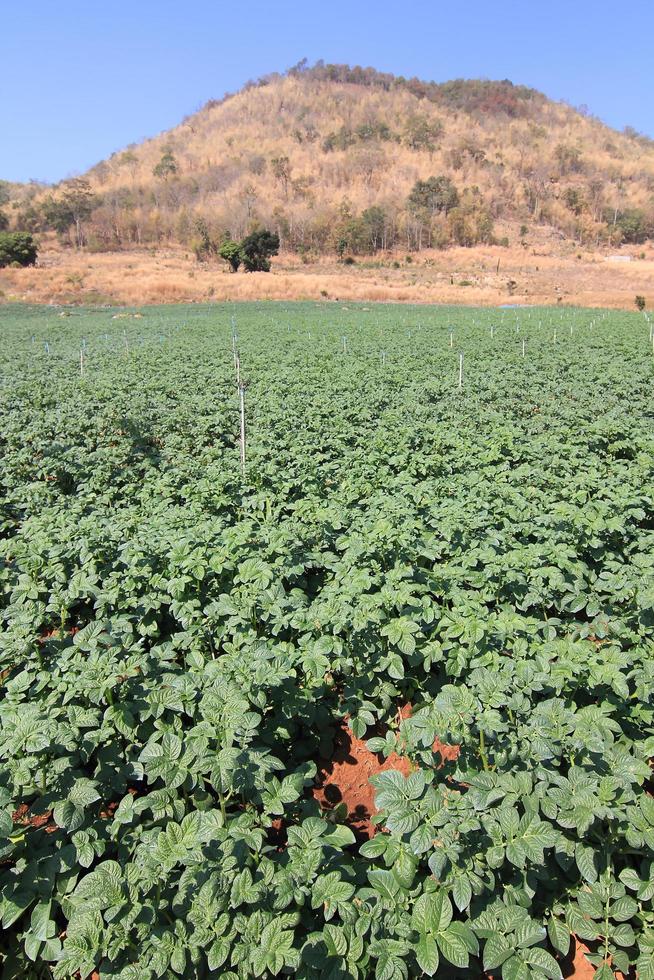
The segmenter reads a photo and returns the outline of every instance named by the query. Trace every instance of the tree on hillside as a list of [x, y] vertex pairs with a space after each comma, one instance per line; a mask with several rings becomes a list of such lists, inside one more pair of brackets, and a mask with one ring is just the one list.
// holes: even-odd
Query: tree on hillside
[[275, 179], [281, 187], [283, 192], [284, 198], [288, 199], [288, 189], [291, 172], [290, 162], [288, 156], [272, 157], [271, 164], [273, 175]]
[[246, 236], [241, 243], [240, 250], [244, 267], [247, 272], [270, 271], [270, 257], [278, 254], [280, 241], [278, 235], [266, 229], [261, 229]]
[[407, 211], [416, 221], [417, 243], [418, 248], [422, 248], [422, 241], [423, 229], [427, 229], [428, 241], [431, 245], [434, 218], [440, 213], [447, 217], [448, 212], [459, 205], [459, 197], [457, 189], [449, 177], [442, 175], [430, 177], [426, 180], [420, 180], [416, 181], [406, 201]]
[[427, 151], [431, 154], [435, 149], [437, 143], [443, 132], [443, 126], [438, 120], [434, 121], [423, 115], [415, 114], [409, 116], [405, 125], [404, 140], [409, 149]]
[[[9, 202], [11, 196], [8, 182], [0, 179], [0, 208]], [[9, 225], [9, 219], [4, 211], [0, 210], [0, 231], [3, 231], [7, 229]]]
[[97, 197], [93, 194], [90, 183], [84, 178], [74, 178], [66, 183], [61, 197], [57, 198], [50, 197], [44, 202], [42, 210], [44, 218], [47, 224], [62, 235], [69, 231], [72, 226], [75, 230], [75, 243], [78, 248], [85, 244], [84, 223], [91, 215], [98, 202]]
[[490, 243], [493, 239], [493, 222], [491, 214], [478, 187], [475, 186], [464, 190], [459, 203], [448, 215], [448, 223], [452, 239], [459, 245], [471, 247], [479, 243]]
[[121, 167], [126, 167], [130, 172], [133, 180], [138, 170], [139, 161], [137, 155], [132, 151], [128, 149], [121, 154], [116, 163]]
[[165, 150], [162, 154], [160, 161], [155, 166], [152, 172], [154, 176], [165, 181], [178, 173], [178, 165], [173, 153], [169, 150]]
[[407, 199], [407, 208], [414, 213], [427, 215], [431, 218], [438, 213], [446, 213], [459, 204], [459, 196], [455, 186], [449, 177], [443, 175], [430, 177], [426, 180], [420, 180], [416, 181]]
[[579, 173], [583, 171], [583, 161], [581, 151], [578, 147], [561, 143], [556, 146], [554, 153], [556, 159], [558, 163], [560, 176], [565, 176], [571, 173]]

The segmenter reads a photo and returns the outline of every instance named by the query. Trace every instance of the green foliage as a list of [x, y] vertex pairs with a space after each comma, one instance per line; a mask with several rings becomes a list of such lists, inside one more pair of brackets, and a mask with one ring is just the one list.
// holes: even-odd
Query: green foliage
[[97, 196], [93, 193], [89, 182], [84, 178], [75, 178], [66, 182], [59, 197], [50, 196], [44, 201], [41, 210], [46, 227], [54, 229], [61, 235], [66, 234], [71, 228], [75, 228], [75, 241], [78, 246], [85, 244], [83, 225], [88, 220], [99, 203]]
[[615, 212], [607, 211], [604, 216], [608, 224], [619, 229], [622, 241], [629, 243], [641, 244], [654, 235], [654, 219], [641, 209], [633, 208]]
[[242, 258], [241, 245], [228, 238], [223, 241], [219, 247], [218, 252], [221, 258], [228, 262], [231, 272], [236, 273], [242, 262]]
[[446, 213], [459, 204], [459, 197], [456, 187], [448, 176], [431, 176], [426, 180], [418, 180], [414, 185], [407, 199], [407, 209], [425, 220], [429, 220], [439, 213]]
[[359, 216], [347, 215], [342, 222], [338, 224], [334, 230], [334, 244], [338, 254], [341, 259], [347, 250], [355, 254], [372, 254], [385, 246], [388, 227], [388, 222], [386, 212], [382, 207], [375, 205], [363, 211]]
[[581, 150], [577, 147], [569, 144], [561, 143], [556, 146], [554, 154], [559, 166], [559, 171], [562, 176], [572, 173], [579, 173], [583, 171], [584, 165]]
[[567, 208], [579, 217], [584, 208], [584, 201], [583, 196], [580, 190], [576, 188], [569, 187], [564, 191], [563, 198]]
[[280, 241], [278, 235], [266, 229], [261, 229], [252, 232], [240, 242], [240, 252], [244, 268], [247, 272], [270, 271], [270, 257], [278, 254]]
[[451, 237], [456, 243], [467, 247], [471, 247], [479, 243], [490, 243], [493, 239], [493, 221], [491, 213], [478, 188], [474, 187], [465, 189], [458, 204], [449, 214], [449, 229]]
[[421, 114], [412, 114], [407, 119], [404, 131], [404, 141], [410, 149], [433, 152], [443, 132], [442, 122]]
[[12, 232], [0, 231], [0, 268], [13, 265], [24, 266], [34, 265], [37, 259], [38, 247], [32, 236], [24, 232]]
[[162, 154], [160, 160], [154, 167], [152, 172], [154, 176], [165, 181], [178, 173], [179, 168], [174, 154], [169, 150], [165, 150]]
[[[50, 308], [0, 308], [3, 377], [0, 631], [0, 966], [7, 979], [144, 978], [198, 977], [386, 980], [433, 976], [557, 979], [574, 935], [587, 943], [601, 979], [636, 969], [640, 980], [654, 977], [654, 821], [650, 761], [654, 753], [654, 515], [651, 348], [642, 315], [576, 310], [482, 310], [285, 303], [148, 308], [138, 320], [91, 308], [65, 318]], [[404, 774], [390, 767], [374, 778], [378, 833], [364, 842], [313, 798], [319, 759], [331, 758], [334, 730], [345, 719], [375, 753], [408, 757]], [[232, 340], [235, 332], [247, 391], [247, 466], [241, 475]], [[456, 387], [459, 352], [465, 353], [465, 384]], [[75, 372], [84, 345], [85, 376]]]

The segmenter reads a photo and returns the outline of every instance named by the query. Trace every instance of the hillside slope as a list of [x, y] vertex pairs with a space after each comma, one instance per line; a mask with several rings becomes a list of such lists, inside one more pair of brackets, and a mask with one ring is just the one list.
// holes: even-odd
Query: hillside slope
[[635, 133], [618, 133], [601, 122], [529, 89], [506, 82], [457, 81], [438, 85], [384, 75], [373, 70], [319, 65], [265, 78], [218, 102], [212, 101], [172, 130], [111, 156], [85, 175], [90, 185], [92, 212], [67, 223], [55, 206], [86, 189], [80, 182], [65, 182], [53, 189], [27, 188], [13, 194], [12, 224], [40, 231], [55, 228], [75, 242], [106, 250], [138, 244], [175, 242], [211, 252], [210, 245], [228, 234], [238, 238], [258, 223], [278, 231], [283, 248], [308, 253], [370, 253], [383, 249], [418, 249], [524, 239], [539, 226], [554, 228], [561, 237], [593, 247], [646, 240], [654, 227], [654, 142]]

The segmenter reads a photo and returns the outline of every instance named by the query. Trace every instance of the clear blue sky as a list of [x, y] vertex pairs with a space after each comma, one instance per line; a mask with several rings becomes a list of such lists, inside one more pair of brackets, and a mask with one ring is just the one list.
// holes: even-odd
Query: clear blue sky
[[654, 33], [654, 0], [520, 0], [423, 0], [265, 0], [185, 0], [37, 0], [6, 3], [0, 5], [0, 178], [57, 180], [82, 171], [114, 151], [173, 126], [208, 99], [239, 88], [248, 79], [292, 65], [303, 57], [374, 66], [381, 70], [439, 81], [457, 77], [509, 78], [576, 105], [586, 104], [592, 112], [618, 129], [628, 124], [654, 137], [654, 85], [651, 74]]

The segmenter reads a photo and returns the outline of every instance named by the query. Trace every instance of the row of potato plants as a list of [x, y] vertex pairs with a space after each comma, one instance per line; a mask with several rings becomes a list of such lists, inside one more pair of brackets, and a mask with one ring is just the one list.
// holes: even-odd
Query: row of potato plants
[[[116, 323], [108, 311], [1, 310], [0, 439], [2, 446], [0, 700], [0, 960], [3, 978], [273, 977], [396, 980], [420, 976], [558, 979], [580, 940], [602, 979], [634, 970], [641, 980], [654, 979], [654, 811], [650, 766], [654, 751], [654, 451], [651, 356], [642, 318], [577, 311], [473, 311], [262, 305], [155, 310]], [[340, 809], [321, 808], [311, 792], [343, 718], [381, 759], [397, 751], [411, 760], [408, 776], [392, 769], [375, 776], [377, 833], [368, 841], [354, 834]], [[236, 329], [246, 385], [248, 452], [245, 479], [240, 472], [231, 335]], [[466, 384], [457, 389], [458, 349], [465, 351]]]

